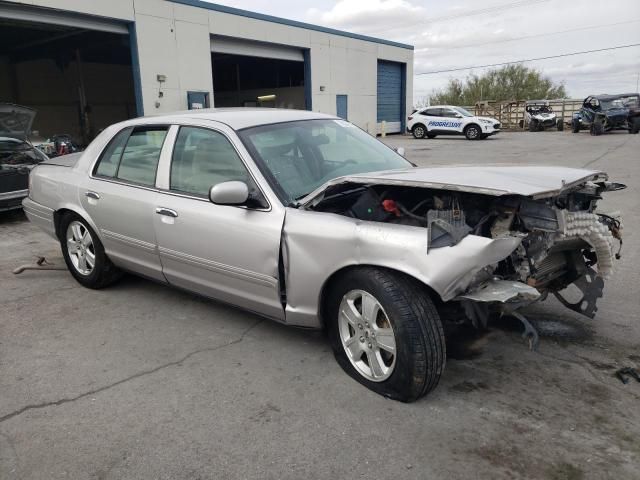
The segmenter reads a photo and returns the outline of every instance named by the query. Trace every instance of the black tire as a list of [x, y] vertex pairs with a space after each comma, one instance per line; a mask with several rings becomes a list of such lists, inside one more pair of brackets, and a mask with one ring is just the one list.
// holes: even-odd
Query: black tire
[[531, 119], [529, 125], [529, 130], [530, 132], [534, 132], [539, 131], [539, 128], [538, 121], [534, 119]]
[[590, 134], [594, 136], [599, 136], [603, 134], [604, 132], [604, 127], [602, 123], [598, 122], [593, 122], [590, 129]]
[[[99, 238], [89, 224], [81, 217], [74, 213], [68, 213], [63, 216], [60, 223], [59, 238], [64, 259], [67, 266], [73, 277], [82, 285], [88, 288], [95, 289], [101, 289], [115, 282], [121, 278], [123, 274], [110, 260], [106, 255], [102, 244]], [[91, 237], [92, 243], [92, 252], [94, 256], [94, 265], [90, 273], [83, 274], [72, 260], [68, 245], [67, 234], [70, 225], [75, 222], [80, 223]]]
[[524, 120], [519, 120], [518, 124], [520, 129], [523, 129], [524, 127]]
[[579, 133], [580, 129], [580, 123], [578, 120], [574, 119], [573, 121], [572, 119], [572, 133]]
[[437, 137], [437, 135], [432, 133], [427, 133], [427, 135], [426, 135], [428, 139], [432, 139]]
[[558, 119], [557, 122], [557, 130], [559, 131], [563, 131], [564, 129], [564, 123], [562, 119]]
[[[425, 395], [436, 387], [444, 369], [446, 360], [446, 350], [443, 328], [437, 311], [425, 288], [416, 281], [402, 274], [384, 269], [372, 267], [363, 267], [349, 270], [335, 281], [328, 292], [325, 310], [329, 339], [337, 361], [346, 373], [366, 387], [383, 396], [404, 402], [412, 402]], [[396, 352], [394, 368], [388, 377], [381, 381], [371, 381], [357, 370], [348, 356], [342, 342], [339, 325], [339, 311], [343, 296], [355, 290], [361, 290], [375, 297], [384, 311], [394, 333]]]
[[469, 140], [479, 140], [482, 133], [481, 127], [475, 124], [471, 124], [466, 127], [465, 126], [464, 133], [465, 137]]
[[640, 118], [634, 118], [631, 123], [629, 133], [632, 134], [638, 134], [640, 131]]
[[427, 130], [425, 126], [421, 124], [416, 124], [412, 129], [412, 133], [415, 139], [420, 139], [424, 138], [427, 134]]

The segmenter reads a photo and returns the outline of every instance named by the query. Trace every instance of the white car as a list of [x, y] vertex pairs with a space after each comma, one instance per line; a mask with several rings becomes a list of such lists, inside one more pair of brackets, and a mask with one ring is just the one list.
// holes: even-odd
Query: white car
[[414, 138], [434, 138], [438, 135], [463, 135], [470, 140], [484, 139], [489, 136], [497, 134], [500, 130], [500, 124], [498, 120], [488, 117], [477, 117], [461, 107], [446, 105], [428, 107], [413, 112], [408, 118], [407, 131], [413, 134]]

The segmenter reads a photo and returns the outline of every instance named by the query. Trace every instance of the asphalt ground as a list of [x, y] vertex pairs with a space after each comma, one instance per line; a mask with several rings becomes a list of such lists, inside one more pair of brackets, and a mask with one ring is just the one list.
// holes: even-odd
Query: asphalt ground
[[559, 165], [606, 170], [614, 180], [630, 185], [626, 191], [609, 193], [601, 204], [604, 211], [620, 211], [624, 218], [624, 248], [614, 276], [607, 284], [595, 320], [580, 317], [552, 299], [525, 312], [542, 335], [538, 352], [530, 352], [520, 336], [520, 325], [504, 322], [494, 324], [487, 333], [462, 339], [450, 351], [444, 376], [434, 393], [411, 405], [387, 400], [365, 389], [340, 370], [322, 333], [289, 328], [230, 307], [132, 276], [107, 290], [95, 291], [83, 288], [65, 271], [27, 272], [15, 277], [10, 271], [40, 254], [61, 265], [61, 252], [56, 242], [28, 223], [20, 212], [0, 215], [0, 479], [299, 479], [303, 478], [450, 479], [640, 479], [640, 382], [623, 385], [613, 374], [620, 366], [640, 367], [640, 193], [640, 135], [616, 133], [599, 137], [566, 132], [504, 133], [483, 141], [468, 141], [461, 137], [420, 140], [396, 136], [384, 139], [388, 144], [405, 147], [407, 157], [420, 165], [465, 164], [514, 164]]

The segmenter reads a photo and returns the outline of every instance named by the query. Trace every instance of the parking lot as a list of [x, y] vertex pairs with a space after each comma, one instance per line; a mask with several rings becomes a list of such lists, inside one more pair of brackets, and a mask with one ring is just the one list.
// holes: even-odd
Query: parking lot
[[600, 205], [603, 211], [621, 211], [624, 225], [624, 246], [615, 276], [608, 282], [595, 319], [582, 318], [551, 299], [526, 311], [542, 336], [539, 351], [531, 352], [520, 337], [519, 325], [502, 321], [478, 337], [462, 338], [450, 349], [444, 376], [435, 392], [412, 405], [383, 399], [343, 374], [321, 333], [292, 329], [199, 297], [131, 276], [113, 287], [98, 291], [81, 288], [66, 271], [11, 273], [12, 269], [41, 255], [58, 264], [63, 263], [58, 244], [28, 223], [22, 213], [0, 213], [0, 479], [64, 478], [129, 479], [433, 478], [468, 479], [631, 479], [640, 476], [640, 384], [634, 380], [625, 385], [613, 375], [620, 366], [640, 367], [640, 256], [640, 135], [614, 133], [598, 137], [567, 132], [505, 133], [482, 141], [468, 141], [462, 136], [420, 140], [392, 135], [384, 142], [405, 148], [407, 158], [420, 165], [471, 164], [528, 164], [582, 167], [608, 171], [612, 180], [628, 184], [628, 190], [609, 193]]

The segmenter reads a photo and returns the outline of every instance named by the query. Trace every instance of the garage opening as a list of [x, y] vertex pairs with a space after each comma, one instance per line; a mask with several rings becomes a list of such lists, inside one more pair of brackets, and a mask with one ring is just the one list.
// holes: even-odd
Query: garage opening
[[[52, 14], [47, 11], [41, 13], [20, 11], [0, 8], [0, 102], [26, 106], [36, 111], [31, 138], [33, 143], [52, 138], [56, 135], [69, 135], [75, 143], [85, 146], [103, 129], [113, 123], [133, 117], [137, 115], [133, 80], [131, 54], [128, 30], [124, 24], [113, 27], [98, 26], [102, 30], [94, 30], [72, 19], [47, 23], [24, 19], [29, 17], [37, 20], [39, 15], [49, 21]], [[10, 13], [9, 18], [3, 14]]]
[[305, 81], [306, 74], [305, 61], [306, 56], [303, 50], [290, 47], [223, 37], [213, 37], [211, 42], [214, 95], [214, 107], [255, 107], [301, 109], [310, 108]]

